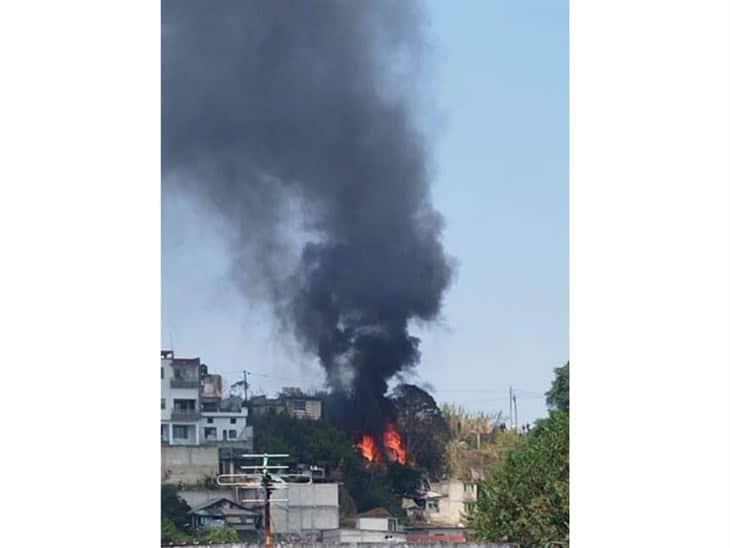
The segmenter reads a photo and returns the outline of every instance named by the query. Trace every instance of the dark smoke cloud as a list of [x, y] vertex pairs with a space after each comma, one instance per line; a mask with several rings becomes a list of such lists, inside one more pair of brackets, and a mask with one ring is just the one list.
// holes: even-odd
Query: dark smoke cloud
[[[204, 1], [162, 0], [162, 162], [164, 191], [181, 188], [209, 205], [235, 229], [236, 279], [243, 290], [262, 289], [287, 330], [294, 334], [305, 350], [317, 354], [336, 393], [345, 394], [360, 428], [378, 431], [389, 413], [384, 398], [388, 379], [419, 362], [419, 340], [408, 333], [409, 319], [431, 320], [437, 317], [452, 273], [441, 243], [442, 220], [430, 203], [429, 149], [417, 127], [413, 116], [423, 51], [423, 18], [418, 5], [403, 0], [381, 1]], [[297, 237], [291, 239], [291, 221], [300, 220]], [[291, 255], [297, 253], [292, 269]]]

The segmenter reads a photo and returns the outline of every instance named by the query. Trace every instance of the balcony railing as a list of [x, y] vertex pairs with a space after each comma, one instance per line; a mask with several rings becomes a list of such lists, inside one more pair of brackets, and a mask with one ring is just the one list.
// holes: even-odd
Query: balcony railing
[[201, 416], [198, 411], [178, 410], [172, 410], [171, 415], [171, 421], [192, 422], [198, 421]]
[[193, 380], [189, 380], [171, 379], [170, 384], [170, 388], [174, 388], [187, 389], [185, 388], [194, 389], [199, 388], [199, 381]]

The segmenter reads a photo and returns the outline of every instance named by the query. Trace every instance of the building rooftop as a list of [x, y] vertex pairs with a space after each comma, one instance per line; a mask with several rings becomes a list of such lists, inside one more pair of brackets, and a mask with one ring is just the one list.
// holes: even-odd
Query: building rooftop
[[358, 517], [373, 518], [389, 518], [393, 517], [391, 513], [386, 509], [382, 507], [376, 507], [366, 512], [358, 514]]

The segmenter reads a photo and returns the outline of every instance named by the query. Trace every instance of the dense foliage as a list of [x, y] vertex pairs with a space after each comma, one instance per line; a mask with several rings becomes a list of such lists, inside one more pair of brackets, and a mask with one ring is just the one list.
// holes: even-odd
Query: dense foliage
[[481, 484], [475, 509], [469, 516], [469, 524], [476, 532], [479, 538], [484, 540], [517, 542], [524, 546], [532, 546], [551, 541], [567, 541], [569, 528], [569, 462], [568, 412], [556, 411], [542, 421], [508, 454], [491, 479]]
[[162, 544], [180, 544], [192, 541], [192, 537], [178, 528], [172, 520], [163, 518], [161, 525], [161, 540]]
[[555, 378], [550, 389], [546, 394], [546, 404], [552, 409], [569, 411], [569, 361], [563, 366], [555, 369]]
[[271, 413], [255, 417], [252, 422], [256, 433], [254, 440], [254, 452], [287, 453], [293, 457], [291, 463], [314, 464], [325, 467], [329, 473], [342, 480], [347, 499], [347, 512], [352, 514], [383, 506], [396, 516], [402, 512], [400, 497], [420, 479], [422, 472], [413, 468], [394, 464], [379, 466], [368, 466], [351, 439], [326, 418], [319, 420], [298, 419], [282, 413]]
[[509, 430], [503, 431], [499, 426], [502, 422], [501, 414], [490, 415], [482, 412], [473, 412], [455, 404], [446, 403], [441, 406], [442, 412], [451, 432], [451, 438], [446, 447], [446, 469], [449, 477], [466, 480], [488, 479], [492, 476], [497, 466], [508, 452], [515, 446], [520, 437], [517, 433]]
[[190, 509], [189, 505], [182, 499], [178, 495], [178, 489], [172, 485], [161, 485], [161, 515], [163, 520], [168, 519], [176, 528], [183, 529], [189, 524], [189, 517], [188, 513]]
[[430, 478], [441, 478], [445, 471], [446, 460], [445, 455], [446, 446], [450, 437], [449, 427], [441, 411], [431, 395], [417, 386], [408, 384], [401, 384], [394, 390], [392, 399], [397, 415], [398, 426], [405, 434], [407, 453], [410, 460], [426, 471]]
[[556, 378], [548, 395], [548, 405], [553, 408], [548, 419], [543, 419], [509, 451], [490, 479], [480, 484], [477, 503], [468, 516], [468, 523], [475, 531], [478, 538], [483, 540], [516, 542], [523, 546], [537, 546], [552, 541], [567, 541], [569, 536], [569, 421], [568, 364], [556, 370]]

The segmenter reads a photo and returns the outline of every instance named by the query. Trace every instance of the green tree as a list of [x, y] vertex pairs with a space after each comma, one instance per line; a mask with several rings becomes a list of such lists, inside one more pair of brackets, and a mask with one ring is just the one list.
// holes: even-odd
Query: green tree
[[569, 420], [567, 411], [553, 411], [549, 418], [543, 420], [508, 454], [491, 479], [480, 484], [477, 502], [474, 509], [468, 516], [469, 525], [475, 530], [478, 537], [484, 540], [518, 542], [522, 546], [536, 546], [551, 541], [567, 541], [569, 529]]
[[475, 531], [478, 538], [483, 540], [516, 542], [523, 546], [539, 546], [551, 541], [569, 541], [569, 403], [568, 364], [555, 370], [556, 377], [546, 395], [547, 404], [551, 409], [549, 417], [538, 421], [536, 427], [523, 437], [498, 466], [491, 478], [481, 483], [478, 492], [477, 502], [467, 516], [468, 523]]
[[162, 519], [161, 526], [161, 542], [164, 544], [172, 543], [173, 544], [185, 543], [191, 541], [192, 537], [179, 529], [171, 519]]
[[178, 490], [176, 486], [172, 485], [161, 485], [161, 516], [163, 520], [168, 519], [179, 529], [184, 529], [189, 523], [189, 515], [190, 507], [185, 501], [178, 496]]
[[545, 393], [546, 398], [546, 402], [549, 408], [553, 409], [569, 411], [569, 362], [565, 362], [567, 363], [561, 367], [554, 369], [555, 377], [549, 391]]
[[446, 460], [446, 446], [450, 438], [450, 430], [446, 421], [434, 399], [429, 393], [414, 385], [406, 384], [400, 384], [394, 391], [392, 399], [396, 410], [398, 424], [405, 434], [408, 457], [427, 472], [431, 478], [440, 478], [445, 470]]

